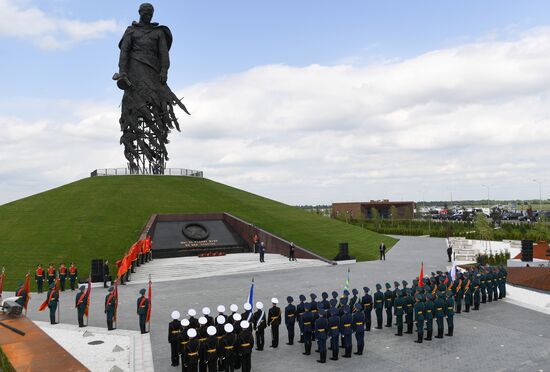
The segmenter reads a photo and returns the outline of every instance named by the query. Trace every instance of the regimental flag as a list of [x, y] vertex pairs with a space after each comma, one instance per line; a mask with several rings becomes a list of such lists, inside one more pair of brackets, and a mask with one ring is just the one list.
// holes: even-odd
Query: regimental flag
[[115, 280], [114, 291], [114, 299], [115, 303], [114, 308], [114, 314], [113, 319], [116, 323], [117, 319], [118, 300], [118, 280], [119, 279]]
[[149, 279], [148, 288], [148, 308], [146, 318], [146, 322], [150, 322], [151, 311], [152, 307], [152, 284], [151, 279]]
[[26, 313], [29, 301], [31, 297], [30, 294], [30, 274], [28, 271], [25, 278], [24, 287], [24, 289], [26, 293], [26, 298], [24, 306], [25, 312]]
[[421, 287], [425, 286], [424, 285], [423, 279], [424, 277], [423, 266], [423, 262], [422, 260], [421, 267], [419, 275], [419, 282], [418, 286]]
[[49, 295], [45, 300], [40, 306], [38, 309], [38, 311], [43, 311], [47, 308], [49, 303], [53, 297], [55, 292], [56, 293], [59, 294], [59, 278], [57, 278], [55, 282], [55, 288], [49, 292]]
[[454, 282], [456, 279], [456, 264], [454, 260], [453, 261], [452, 266], [450, 272], [451, 280]]
[[88, 280], [88, 287], [86, 291], [86, 306], [84, 312], [84, 314], [88, 319], [89, 315], [89, 310], [91, 295], [91, 291], [92, 285], [90, 277]]
[[[345, 281], [345, 284], [343, 288], [343, 291], [347, 290], [348, 292], [351, 284], [350, 279], [350, 268], [348, 267], [347, 273], [347, 277]], [[342, 294], [342, 298], [344, 295], [345, 294]]]
[[4, 286], [5, 270], [3, 266], [1, 273], [0, 274], [0, 298], [2, 298], [3, 288]]
[[254, 288], [254, 278], [253, 276], [249, 292], [248, 297], [246, 301], [248, 303], [253, 307]]

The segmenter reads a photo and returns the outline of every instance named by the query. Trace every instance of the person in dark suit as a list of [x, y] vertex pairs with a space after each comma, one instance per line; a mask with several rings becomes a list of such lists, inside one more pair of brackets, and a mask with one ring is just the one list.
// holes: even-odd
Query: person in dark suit
[[379, 260], [385, 260], [386, 247], [385, 246], [384, 242], [381, 242], [380, 246], [379, 247]]
[[265, 245], [263, 241], [262, 241], [259, 246], [259, 254], [260, 262], [265, 262], [264, 256], [265, 254]]
[[452, 244], [451, 244], [449, 239], [447, 237], [447, 248], [448, 262], [451, 262], [452, 254]]
[[296, 261], [295, 254], [295, 246], [293, 242], [292, 241], [289, 245], [289, 261]]

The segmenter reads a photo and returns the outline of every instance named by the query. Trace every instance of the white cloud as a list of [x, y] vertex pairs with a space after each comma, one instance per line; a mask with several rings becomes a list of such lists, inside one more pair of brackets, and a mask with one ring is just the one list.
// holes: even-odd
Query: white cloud
[[[181, 89], [180, 93], [193, 116], [180, 113], [182, 133], [171, 133], [170, 166], [202, 169], [208, 177], [263, 195], [290, 203], [312, 203], [379, 198], [410, 199], [448, 199], [452, 191], [454, 199], [485, 198], [486, 190], [481, 184], [491, 184], [491, 198], [538, 198], [538, 186], [530, 180], [550, 174], [548, 138], [550, 131], [550, 29], [539, 29], [521, 35], [514, 41], [485, 41], [432, 52], [407, 60], [359, 68], [345, 65], [293, 67], [284, 65], [260, 66], [247, 71]], [[46, 175], [32, 187], [63, 182], [85, 174], [97, 167], [123, 166], [124, 160], [118, 141], [118, 102], [96, 103], [61, 103], [58, 109], [70, 119], [25, 121], [20, 118], [0, 117], [0, 126], [8, 134], [0, 139], [0, 159], [5, 165], [3, 179], [14, 172], [23, 172], [15, 178], [24, 181], [29, 174]], [[0, 201], [5, 201], [30, 188], [21, 187]], [[1, 192], [13, 187], [8, 180]]]
[[113, 20], [101, 20], [89, 22], [68, 19], [47, 14], [38, 8], [20, 0], [0, 0], [0, 6], [3, 16], [6, 21], [0, 24], [0, 37], [6, 37], [22, 39], [30, 41], [34, 44], [43, 49], [57, 49], [66, 47], [82, 41], [104, 37], [108, 34], [114, 32], [120, 32], [121, 27]]

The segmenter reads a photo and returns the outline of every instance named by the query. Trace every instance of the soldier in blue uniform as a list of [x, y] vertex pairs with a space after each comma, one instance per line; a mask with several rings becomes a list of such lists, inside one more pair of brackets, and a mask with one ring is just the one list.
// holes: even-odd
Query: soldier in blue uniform
[[435, 305], [433, 301], [433, 297], [432, 293], [427, 293], [426, 296], [426, 301], [424, 305], [425, 309], [425, 318], [427, 335], [424, 339], [430, 341], [432, 340], [433, 330], [433, 321], [435, 310]]
[[352, 310], [352, 314], [355, 310], [355, 304], [357, 303], [358, 299], [358, 291], [355, 287], [354, 289], [353, 287], [352, 292], [353, 295], [349, 301], [349, 305]]
[[380, 284], [376, 284], [376, 291], [374, 295], [374, 307], [377, 320], [377, 324], [376, 329], [382, 329], [382, 322], [383, 324], [382, 314], [384, 303], [383, 304], [384, 299], [384, 295], [381, 291], [382, 287]]
[[414, 317], [416, 322], [417, 334], [417, 339], [413, 342], [419, 343], [423, 343], [424, 320], [424, 305], [422, 301], [422, 295], [418, 293], [415, 297], [416, 304], [415, 302], [414, 307]]
[[447, 320], [448, 332], [445, 336], [453, 336], [454, 326], [454, 320], [453, 322], [454, 314], [454, 302], [452, 297], [452, 293], [449, 291], [447, 291], [446, 296], [447, 297], [446, 302], [446, 312]]
[[366, 331], [370, 331], [371, 327], [371, 315], [373, 302], [373, 298], [372, 297], [369, 293], [370, 289], [368, 287], [364, 287], [363, 289], [365, 294], [362, 298], [362, 303], [365, 316], [365, 323]]
[[[179, 366], [179, 351], [181, 334], [183, 330], [183, 328], [179, 319], [180, 315], [179, 311], [173, 311], [171, 314], [172, 321], [169, 323], [168, 332], [168, 341], [171, 346], [171, 366]], [[109, 287], [109, 292], [112, 292], [111, 289], [113, 287]]]
[[76, 294], [75, 299], [75, 307], [77, 310], [77, 315], [79, 327], [84, 327], [84, 321], [83, 319], [85, 314], [84, 314], [87, 304], [87, 300], [88, 294], [84, 291], [86, 290], [86, 286], [82, 285], [79, 288], [80, 292]]
[[392, 325], [392, 321], [393, 317], [392, 312], [393, 292], [391, 290], [391, 285], [388, 283], [385, 284], [386, 290], [384, 293], [384, 305], [386, 312], [386, 327], [391, 327]]
[[315, 322], [315, 327], [316, 339], [318, 344], [318, 348], [320, 355], [320, 359], [316, 361], [319, 363], [326, 363], [327, 349], [326, 344], [327, 338], [328, 322], [325, 313], [324, 309], [321, 309], [318, 314], [320, 314], [318, 318]]
[[354, 312], [352, 317], [353, 325], [353, 329], [355, 333], [356, 340], [357, 346], [357, 350], [354, 354], [358, 355], [362, 355], [364, 347], [365, 327], [365, 316], [362, 310], [362, 306], [360, 303], [356, 303], [355, 306], [356, 311]]
[[287, 345], [293, 345], [294, 339], [294, 332], [295, 328], [296, 316], [297, 311], [295, 306], [292, 304], [293, 300], [292, 296], [288, 296], [287, 299], [288, 304], [285, 308], [285, 323], [287, 330], [288, 336], [288, 340]]
[[444, 319], [446, 311], [446, 303], [444, 293], [445, 288], [443, 284], [439, 287], [443, 286], [442, 291], [438, 291], [434, 304], [435, 313], [434, 314], [436, 318], [437, 330], [437, 336], [434, 338], [443, 338], [444, 330]]
[[403, 294], [402, 294], [401, 290], [397, 289], [396, 288], [395, 295], [395, 299], [394, 303], [395, 313], [396, 318], [397, 332], [394, 336], [403, 336], [403, 319], [405, 303]]
[[[328, 320], [330, 338], [332, 354], [331, 360], [338, 360], [339, 348], [340, 324], [340, 318], [338, 315], [338, 309], [333, 305], [330, 310], [330, 316]], [[334, 300], [333, 304], [336, 304], [336, 300]]]
[[305, 351], [302, 355], [311, 355], [312, 339], [313, 326], [314, 319], [313, 315], [310, 310], [311, 310], [311, 304], [306, 302], [305, 307], [305, 311], [302, 317], [304, 337], [304, 343]]
[[48, 304], [47, 305], [49, 309], [50, 319], [51, 324], [57, 324], [56, 317], [56, 313], [58, 305], [59, 299], [59, 294], [57, 290], [55, 288], [55, 283], [50, 283], [49, 288], [47, 295], [48, 300]]
[[[316, 300], [317, 297], [316, 294], [312, 293], [310, 295], [311, 302], [310, 300], [310, 312], [312, 313], [313, 317], [313, 322], [312, 327], [314, 327], [314, 323], [318, 317], [318, 304]], [[315, 340], [315, 334], [312, 330], [312, 342], [316, 341]]]
[[322, 300], [320, 303], [321, 303], [324, 310], [328, 310], [330, 307], [330, 303], [328, 299], [329, 296], [327, 292], [324, 292], [321, 294]]
[[410, 287], [409, 289], [408, 287], [406, 295], [404, 298], [405, 302], [405, 320], [407, 325], [407, 329], [406, 334], [412, 334], [413, 332], [414, 311], [413, 306], [414, 308], [414, 302], [413, 291]]
[[300, 343], [304, 343], [303, 326], [302, 315], [304, 314], [305, 310], [305, 304], [306, 298], [302, 293], [299, 297], [300, 302], [297, 306], [296, 308], [297, 312], [297, 318], [300, 334], [300, 338], [298, 342]]
[[137, 314], [139, 318], [140, 331], [143, 334], [147, 333], [146, 328], [146, 318], [148, 310], [149, 305], [149, 301], [148, 300], [145, 296], [146, 290], [147, 289], [143, 288], [139, 291], [140, 296], [137, 300]]
[[343, 337], [343, 344], [345, 352], [342, 357], [347, 358], [351, 358], [352, 344], [352, 336], [353, 330], [352, 325], [353, 319], [348, 305], [344, 305], [342, 308], [343, 314], [340, 319], [341, 333]]

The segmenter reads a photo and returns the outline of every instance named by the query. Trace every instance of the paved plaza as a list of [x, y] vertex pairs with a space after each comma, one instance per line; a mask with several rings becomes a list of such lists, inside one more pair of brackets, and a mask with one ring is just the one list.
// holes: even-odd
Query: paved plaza
[[[317, 353], [304, 357], [302, 344], [286, 345], [286, 328], [281, 325], [279, 349], [269, 349], [270, 335], [266, 330], [266, 348], [261, 352], [254, 351], [252, 356], [253, 370], [260, 371], [312, 370], [327, 371], [347, 371], [382, 370], [386, 371], [479, 370], [507, 370], [532, 371], [549, 370], [550, 362], [550, 316], [502, 301], [482, 305], [481, 310], [455, 315], [455, 337], [415, 344], [416, 334], [394, 337], [395, 328], [374, 329], [366, 334], [365, 355], [337, 361], [327, 361], [326, 365], [316, 364]], [[424, 261], [424, 273], [447, 268], [444, 239], [401, 237], [400, 241], [386, 256], [386, 261], [374, 261], [340, 266], [297, 267], [289, 263], [288, 270], [282, 270], [207, 277], [158, 283], [154, 286], [151, 335], [155, 371], [176, 371], [180, 369], [170, 366], [170, 348], [167, 342], [167, 328], [172, 310], [176, 309], [185, 314], [190, 307], [200, 312], [203, 306], [208, 306], [214, 311], [218, 304], [239, 304], [239, 313], [248, 294], [252, 274], [255, 279], [255, 301], [263, 301], [268, 307], [271, 297], [278, 297], [282, 308], [286, 305], [285, 296], [292, 295], [297, 300], [299, 295], [314, 292], [319, 296], [322, 291], [342, 290], [348, 267], [351, 269], [351, 287], [361, 289], [365, 285], [374, 290], [376, 284], [406, 279], [409, 283], [419, 274], [420, 261]], [[118, 328], [134, 330], [139, 329], [134, 307], [138, 292], [145, 284], [129, 284], [121, 288]], [[106, 290], [93, 288], [89, 325], [105, 327], [103, 302]], [[73, 293], [62, 293], [61, 322], [76, 324]], [[35, 311], [44, 294], [38, 300], [33, 298], [29, 315], [32, 319], [47, 320], [47, 314]]]

